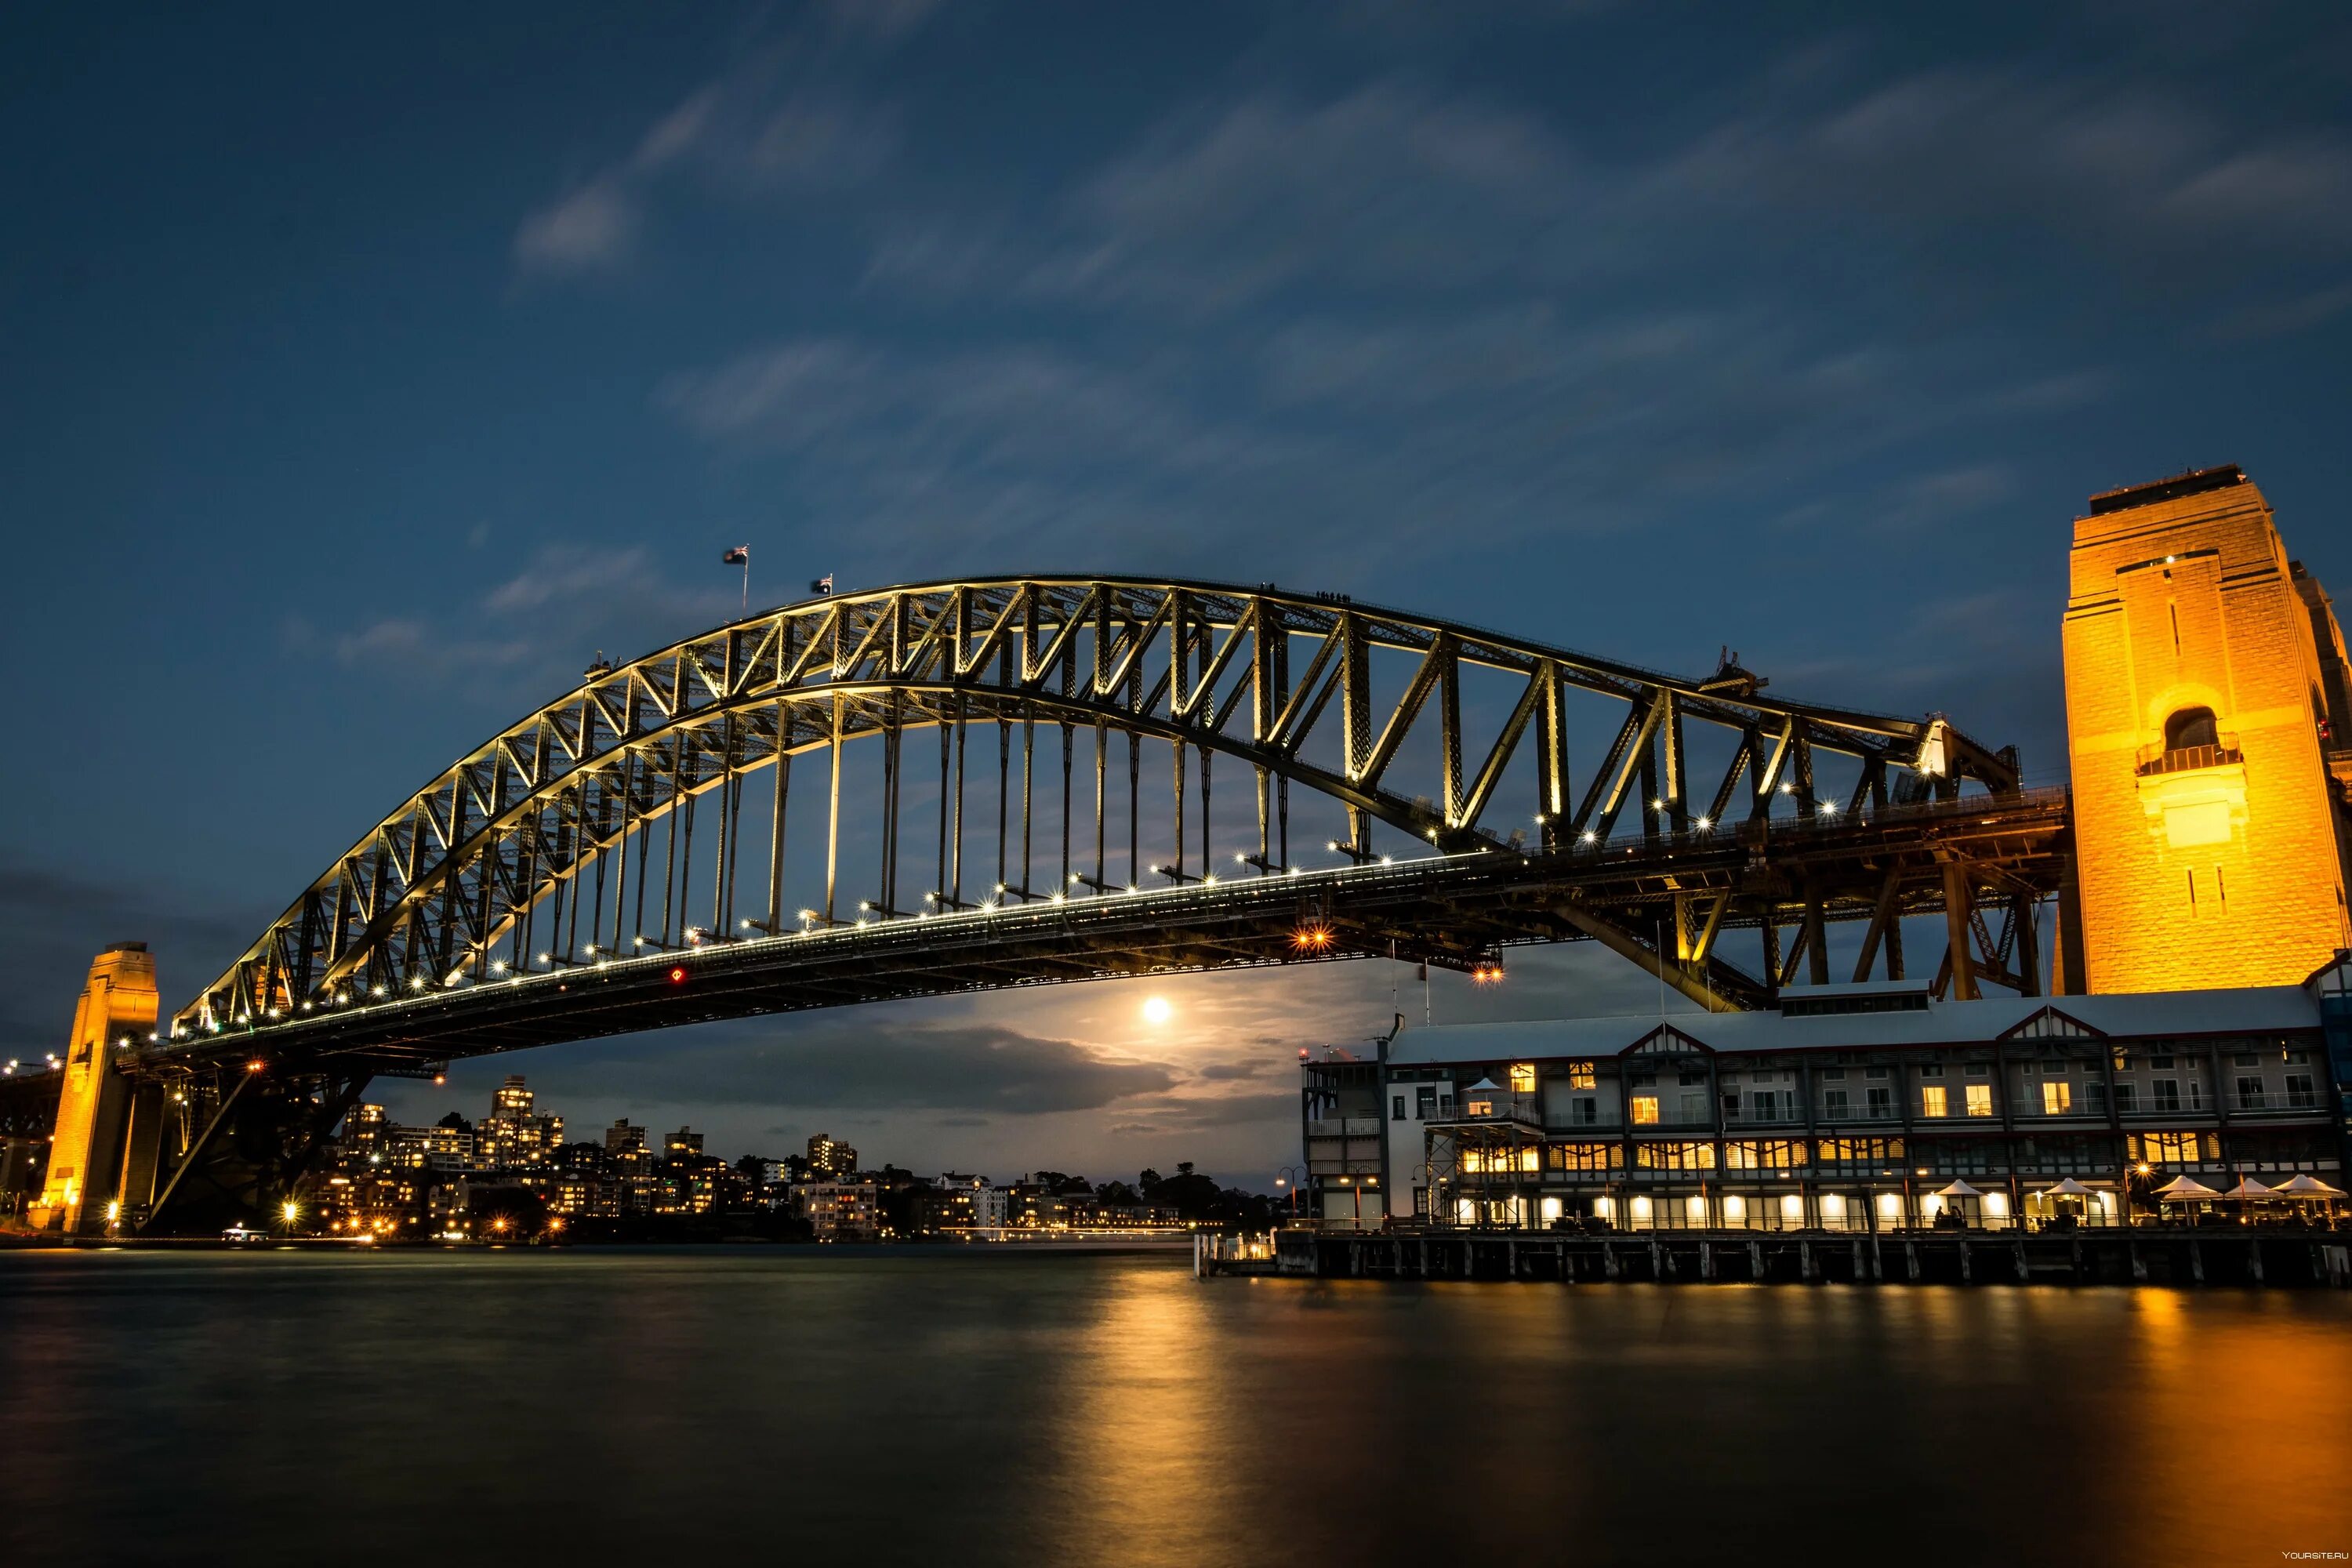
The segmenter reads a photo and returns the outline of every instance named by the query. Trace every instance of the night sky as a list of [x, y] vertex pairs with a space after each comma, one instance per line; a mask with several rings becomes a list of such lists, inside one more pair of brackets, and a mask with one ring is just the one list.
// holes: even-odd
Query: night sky
[[[732, 616], [740, 585], [719, 552], [749, 542], [755, 608], [831, 572], [845, 588], [961, 574], [1113, 571], [1325, 588], [1673, 670], [1705, 673], [1727, 644], [1787, 698], [1954, 718], [1988, 742], [2021, 745], [2031, 783], [2063, 778], [2058, 634], [2069, 521], [2091, 492], [2221, 461], [2244, 464], [2316, 574], [2352, 593], [2345, 370], [2352, 332], [2352, 13], [2343, 6], [1695, 7], [1663, 5], [934, 6], [901, 0], [810, 7], [7, 7], [0, 39], [0, 494], [14, 802], [0, 833], [0, 1053], [35, 1058], [62, 1043], [89, 954], [125, 937], [156, 947], [168, 1008], [232, 957], [333, 857], [449, 759], [569, 687], [595, 651], [627, 658]], [[1423, 1010], [1410, 973], [1363, 964], [863, 1009], [556, 1048], [386, 1090], [395, 1118], [482, 1112], [499, 1073], [521, 1069], [583, 1137], [614, 1117], [708, 1129], [715, 1153], [785, 1152], [820, 1129], [915, 1167], [1124, 1174], [1184, 1159], [1255, 1186], [1297, 1155], [1296, 1053]], [[1520, 958], [1499, 994], [1439, 982], [1437, 1018], [1654, 1008], [1653, 982], [1585, 947]]]

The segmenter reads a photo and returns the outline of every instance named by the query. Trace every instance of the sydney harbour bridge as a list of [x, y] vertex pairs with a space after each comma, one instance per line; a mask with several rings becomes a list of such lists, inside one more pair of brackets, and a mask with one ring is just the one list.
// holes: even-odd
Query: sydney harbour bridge
[[[1908, 720], [1786, 700], [1730, 657], [1696, 680], [1332, 595], [1132, 578], [1034, 577], [931, 584], [823, 597], [745, 618], [625, 664], [591, 666], [580, 685], [455, 761], [369, 828], [185, 1005], [103, 1042], [124, 1105], [113, 1187], [130, 1225], [165, 1232], [263, 1214], [376, 1077], [437, 1075], [451, 1059], [669, 1026], [880, 1000], [1097, 978], [1382, 956], [1498, 978], [1509, 947], [1594, 940], [1710, 1010], [1769, 1006], [1784, 985], [1932, 971], [1943, 994], [2041, 990], [2035, 912], [2061, 879], [2069, 826], [2064, 792], [2021, 790], [2015, 751], [1986, 748], [1941, 716]], [[35, 1075], [0, 1088], [0, 1131], [24, 1133], [58, 1114], [58, 1089]], [[1934, 915], [1934, 952], [1906, 956], [1905, 921]], [[1832, 973], [1831, 922], [1863, 925]]]

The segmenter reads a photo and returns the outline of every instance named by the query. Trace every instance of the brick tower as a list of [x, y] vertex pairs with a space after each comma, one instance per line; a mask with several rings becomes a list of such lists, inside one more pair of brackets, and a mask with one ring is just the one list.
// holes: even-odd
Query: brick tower
[[2063, 647], [2079, 885], [2081, 977], [2069, 987], [2101, 993], [2300, 983], [2347, 942], [2347, 784], [2352, 778], [2352, 714], [2347, 714], [2343, 642], [2324, 592], [2286, 554], [2264, 497], [2231, 465], [2095, 496], [2074, 525]]

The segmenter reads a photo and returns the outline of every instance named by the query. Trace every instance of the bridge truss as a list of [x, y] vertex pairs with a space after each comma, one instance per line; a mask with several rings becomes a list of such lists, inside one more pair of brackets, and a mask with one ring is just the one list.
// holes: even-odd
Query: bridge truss
[[[1905, 974], [1904, 921], [1941, 914], [1938, 990], [1973, 996], [1980, 981], [2038, 991], [2036, 906], [2057, 884], [2068, 838], [2063, 793], [2020, 791], [2014, 752], [1984, 749], [1940, 718], [1902, 719], [1781, 700], [1732, 658], [1696, 681], [1338, 597], [1200, 583], [1046, 577], [933, 584], [818, 599], [748, 617], [584, 680], [439, 773], [341, 855], [240, 956], [124, 1062], [170, 1122], [152, 1206], [245, 1213], [303, 1160], [373, 1074], [430, 1074], [455, 1058], [713, 1018], [1085, 978], [1380, 955], [1487, 973], [1515, 942], [1597, 940], [1710, 1009], [1767, 1006], [1783, 984], [1832, 979], [1831, 924], [1864, 921], [1852, 975]], [[1755, 959], [1734, 963], [1724, 938], [1755, 932]]]
[[[764, 614], [607, 670], [487, 742], [383, 817], [173, 1021], [175, 1038], [299, 1018], [307, 1011], [807, 929], [870, 927], [982, 907], [1116, 896], [1129, 888], [1285, 875], [1316, 850], [1363, 866], [1401, 850], [1504, 853], [1529, 869], [1611, 841], [1631, 812], [1645, 851], [1724, 843], [1742, 826], [1872, 817], [1962, 791], [2015, 792], [2014, 756], [1987, 752], [1940, 720], [1910, 721], [1772, 700], [1736, 666], [1698, 682], [1329, 597], [1120, 579], [1026, 579], [934, 584], [818, 600]], [[1671, 981], [1751, 1005], [1776, 978], [1724, 973], [1712, 937], [1727, 924], [1779, 927], [1772, 910], [1722, 898], [1683, 912]], [[787, 896], [795, 765], [814, 754], [822, 865], [803, 904]], [[1664, 945], [1654, 919], [1592, 900], [1576, 932], [1654, 952]], [[1211, 808], [1219, 758], [1244, 776], [1243, 846], [1221, 859]], [[1578, 777], [1569, 736], [1579, 700], [1612, 710], [1599, 752]], [[1432, 931], [1414, 944], [1440, 962], [1468, 963], [1482, 947]], [[1294, 789], [1316, 797], [1330, 829], [1295, 843]], [[844, 827], [874, 857], [851, 905]], [[845, 794], [845, 764], [863, 742], [880, 767]], [[1164, 751], [1165, 787], [1145, 787], [1145, 748]], [[1711, 781], [1701, 782], [1700, 727], [1715, 739]], [[1496, 677], [1467, 717], [1464, 697], [1474, 678]], [[937, 736], [935, 779], [918, 735]]]

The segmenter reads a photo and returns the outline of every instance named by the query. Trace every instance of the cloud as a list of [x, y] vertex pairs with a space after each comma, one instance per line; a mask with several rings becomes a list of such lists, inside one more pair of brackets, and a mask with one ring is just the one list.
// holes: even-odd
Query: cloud
[[[643, 548], [562, 542], [540, 545], [515, 574], [472, 602], [438, 615], [401, 614], [363, 619], [351, 630], [325, 639], [306, 619], [289, 619], [283, 635], [288, 648], [298, 653], [326, 651], [346, 670], [412, 683], [422, 679], [442, 684], [463, 676], [462, 688], [478, 699], [521, 710], [517, 689], [553, 692], [572, 685], [591, 652], [605, 647], [630, 658], [732, 617], [739, 605], [722, 586], [688, 587], [670, 579]], [[503, 677], [494, 683], [474, 679], [487, 671]]]
[[1977, 513], [2014, 495], [2018, 485], [2013, 471], [2005, 464], [1990, 462], [1925, 473], [1898, 484], [1874, 521], [1880, 526], [1903, 529], [1926, 528]]
[[724, 1100], [823, 1110], [952, 1111], [1016, 1117], [1100, 1109], [1135, 1096], [1166, 1092], [1178, 1078], [1163, 1064], [1124, 1058], [1075, 1041], [1037, 1037], [991, 1022], [881, 1027], [854, 1014], [730, 1027], [692, 1042], [657, 1037], [584, 1048], [562, 1068], [569, 1092], [658, 1105]]
[[1793, 93], [1710, 132], [1655, 172], [1649, 183], [1658, 203], [1696, 200], [1728, 208], [1775, 206], [1963, 236], [1955, 259], [1978, 258], [1988, 235], [1967, 236], [1960, 225], [2042, 241], [2055, 234], [2116, 259], [2177, 267], [2188, 257], [2240, 267], [2305, 253], [2339, 254], [2352, 244], [2352, 144], [2335, 132], [2241, 131], [2214, 110], [2193, 84], [2118, 79], [2018, 66], [1950, 67], [1871, 83], [1857, 93], [1826, 99]]
[[[1528, 238], [1572, 214], [1585, 180], [1567, 145], [1534, 116], [1382, 79], [1317, 103], [1268, 89], [1179, 112], [1032, 222], [1004, 223], [958, 233], [931, 220], [877, 247], [868, 279], [954, 294], [982, 288], [1035, 299], [1166, 307], [1201, 315], [1223, 314], [1308, 283], [1360, 291], [1404, 287], [1461, 294], [1528, 272]], [[1466, 237], [1517, 236], [1515, 244], [1465, 243]], [[1047, 239], [1042, 248], [1029, 237], [1041, 226]]]
[[[444, 676], [453, 672], [511, 667], [526, 659], [532, 650], [527, 641], [512, 638], [486, 638], [462, 633], [449, 633], [413, 616], [379, 617], [333, 638], [331, 647], [336, 662], [347, 668], [400, 672], [403, 676]], [[297, 626], [289, 634], [299, 641], [314, 636], [306, 626]]]
[[614, 268], [628, 257], [643, 224], [635, 200], [614, 177], [606, 176], [584, 185], [526, 216], [517, 230], [513, 246], [516, 264], [525, 271], [550, 274], [580, 273]]
[[747, 48], [739, 61], [657, 115], [637, 136], [632, 149], [520, 219], [512, 246], [516, 270], [526, 276], [555, 278], [615, 271], [640, 256], [657, 209], [699, 198], [754, 205], [830, 196], [866, 186], [892, 165], [903, 140], [896, 109], [861, 91], [858, 79], [920, 27], [934, 7], [916, 0], [874, 5], [833, 4], [806, 9], [774, 39]]
[[552, 602], [602, 594], [621, 584], [643, 581], [649, 571], [645, 551], [635, 548], [617, 549], [555, 545], [541, 547], [526, 569], [498, 587], [483, 599], [483, 608], [496, 614], [538, 609]]
[[2326, 326], [2352, 309], [2352, 281], [2282, 298], [2266, 298], [2229, 310], [2215, 321], [2206, 335], [2217, 342], [2234, 343], [2298, 334]]
[[70, 1030], [78, 991], [91, 957], [115, 941], [145, 941], [158, 960], [161, 1006], [166, 1015], [242, 952], [278, 910], [212, 889], [200, 895], [151, 877], [106, 881], [0, 850], [0, 1058], [32, 1059], [61, 1047]]

